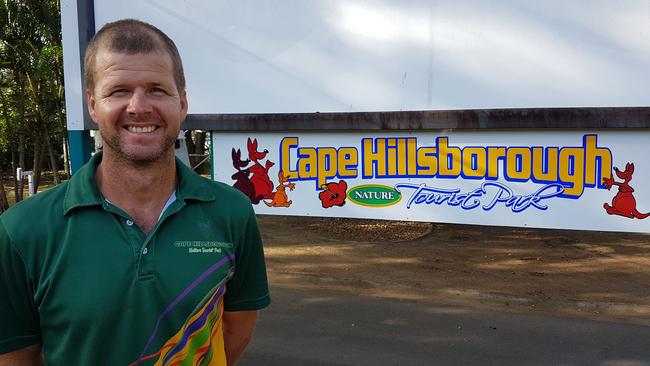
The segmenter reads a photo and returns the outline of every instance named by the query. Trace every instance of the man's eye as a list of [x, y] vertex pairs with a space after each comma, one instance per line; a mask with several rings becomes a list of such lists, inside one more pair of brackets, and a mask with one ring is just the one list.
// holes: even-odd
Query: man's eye
[[127, 94], [128, 92], [128, 90], [124, 89], [116, 89], [111, 92], [111, 96], [123, 96]]
[[151, 94], [155, 95], [156, 96], [162, 96], [167, 95], [167, 93], [164, 89], [155, 87], [151, 89]]

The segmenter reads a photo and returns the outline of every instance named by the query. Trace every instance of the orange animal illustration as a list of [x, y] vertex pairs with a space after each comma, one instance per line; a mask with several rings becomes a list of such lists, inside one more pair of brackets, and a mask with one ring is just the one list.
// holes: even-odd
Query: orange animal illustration
[[288, 180], [288, 179], [281, 170], [278, 174], [279, 184], [276, 188], [276, 190], [273, 194], [273, 198], [272, 202], [263, 201], [268, 207], [288, 207], [292, 204], [292, 200], [288, 200], [288, 197], [285, 190], [288, 186], [291, 192], [294, 189], [295, 185], [294, 183], [289, 183], [285, 184]]
[[634, 163], [627, 163], [624, 171], [620, 171], [618, 168], [614, 167], [615, 172], [618, 178], [623, 180], [623, 182], [617, 182], [612, 178], [604, 178], [603, 183], [608, 190], [614, 185], [619, 185], [618, 192], [612, 200], [612, 206], [605, 202], [603, 206], [609, 215], [618, 215], [630, 218], [644, 219], [650, 215], [650, 213], [640, 213], [636, 207], [636, 201], [632, 193], [634, 190], [629, 184], [632, 178], [634, 171]]

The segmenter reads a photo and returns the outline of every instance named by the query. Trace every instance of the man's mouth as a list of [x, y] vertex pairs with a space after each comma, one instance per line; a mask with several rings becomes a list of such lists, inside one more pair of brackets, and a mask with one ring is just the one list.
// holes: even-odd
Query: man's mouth
[[128, 126], [127, 129], [129, 132], [134, 133], [150, 133], [154, 131], [157, 127], [155, 126]]

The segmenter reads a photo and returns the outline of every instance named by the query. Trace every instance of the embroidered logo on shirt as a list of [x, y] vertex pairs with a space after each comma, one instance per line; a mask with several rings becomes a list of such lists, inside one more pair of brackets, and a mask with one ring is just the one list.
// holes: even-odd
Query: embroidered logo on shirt
[[229, 251], [233, 249], [233, 244], [231, 243], [215, 241], [200, 241], [196, 240], [194, 241], [175, 241], [174, 246], [178, 248], [187, 248], [188, 253], [199, 254], [222, 253], [224, 250]]

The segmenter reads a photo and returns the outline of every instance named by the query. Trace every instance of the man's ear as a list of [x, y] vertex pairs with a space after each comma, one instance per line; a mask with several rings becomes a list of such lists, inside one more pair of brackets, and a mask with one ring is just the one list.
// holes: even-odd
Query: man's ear
[[180, 110], [181, 115], [180, 117], [181, 123], [184, 121], [187, 115], [188, 111], [188, 105], [187, 94], [185, 90], [183, 90], [180, 94], [179, 96], [180, 100], [181, 112]]
[[93, 93], [87, 90], [86, 92], [87, 106], [89, 114], [90, 115], [92, 120], [96, 123], [96, 118], [95, 107], [96, 101]]

